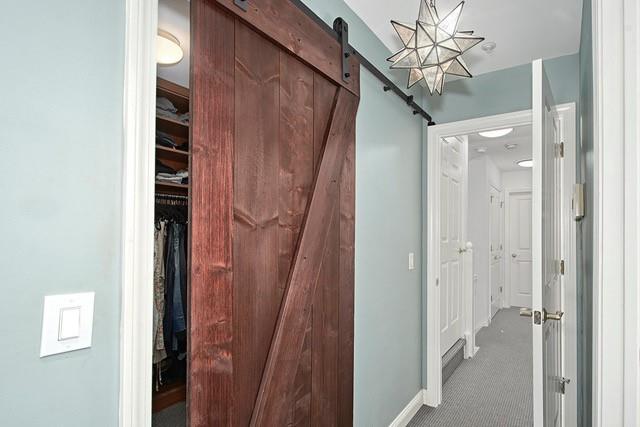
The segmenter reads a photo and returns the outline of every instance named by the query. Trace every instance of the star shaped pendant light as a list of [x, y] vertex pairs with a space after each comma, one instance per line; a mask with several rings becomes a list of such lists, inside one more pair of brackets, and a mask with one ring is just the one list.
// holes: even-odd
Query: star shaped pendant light
[[388, 59], [392, 64], [391, 69], [409, 69], [408, 88], [424, 79], [431, 95], [435, 93], [442, 94], [446, 74], [466, 77], [472, 77], [461, 55], [474, 46], [485, 39], [481, 37], [473, 37], [473, 31], [458, 31], [459, 19], [464, 5], [464, 1], [443, 18], [439, 17], [433, 0], [421, 0], [419, 16], [415, 26], [391, 21], [392, 24], [403, 44], [404, 48]]

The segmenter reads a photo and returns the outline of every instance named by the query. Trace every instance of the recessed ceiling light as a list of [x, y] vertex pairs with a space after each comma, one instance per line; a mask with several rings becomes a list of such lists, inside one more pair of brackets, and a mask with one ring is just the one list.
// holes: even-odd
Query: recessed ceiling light
[[487, 149], [487, 147], [478, 147], [474, 150], [477, 152], [483, 154], [481, 153], [486, 153]]
[[530, 168], [533, 166], [533, 162], [532, 159], [524, 159], [526, 160], [521, 160], [517, 162], [517, 166], [518, 165], [525, 168]]
[[493, 130], [489, 131], [479, 132], [479, 136], [480, 135], [487, 138], [495, 138], [504, 136], [512, 132], [514, 128], [504, 128], [506, 129], [501, 129]]
[[519, 144], [511, 143], [510, 144], [506, 144], [504, 145], [507, 150], [511, 150], [516, 148], [518, 145]]
[[184, 54], [178, 39], [169, 32], [159, 29], [157, 36], [157, 63], [161, 65], [173, 65], [179, 63], [183, 58]]
[[481, 45], [482, 50], [489, 54], [493, 52], [496, 47], [496, 43], [494, 42], [488, 41], [490, 42], [486, 42]]

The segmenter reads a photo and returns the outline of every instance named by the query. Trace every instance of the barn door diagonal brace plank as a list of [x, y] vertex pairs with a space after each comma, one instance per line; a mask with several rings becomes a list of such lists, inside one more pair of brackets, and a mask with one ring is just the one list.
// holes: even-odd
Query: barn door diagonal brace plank
[[251, 419], [251, 426], [256, 427], [285, 425], [289, 404], [287, 397], [295, 378], [304, 340], [311, 305], [321, 267], [330, 228], [327, 223], [338, 203], [340, 175], [352, 133], [351, 129], [355, 124], [355, 119], [359, 98], [341, 87], [336, 96], [326, 137], [321, 161], [317, 173], [301, 231], [297, 249], [294, 257], [265, 368]]

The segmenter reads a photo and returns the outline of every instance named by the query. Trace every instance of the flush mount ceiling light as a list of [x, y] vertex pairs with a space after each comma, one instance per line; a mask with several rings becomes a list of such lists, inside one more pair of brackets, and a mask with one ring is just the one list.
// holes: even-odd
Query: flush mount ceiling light
[[510, 144], [506, 144], [504, 145], [507, 150], [511, 150], [516, 148], [518, 145], [519, 144], [511, 143]]
[[161, 65], [173, 65], [178, 63], [183, 59], [184, 54], [178, 39], [170, 33], [163, 30], [158, 30], [157, 39], [157, 63]]
[[487, 147], [479, 147], [475, 149], [476, 152], [482, 154], [482, 153], [486, 153], [487, 151]]
[[421, 0], [418, 20], [413, 25], [399, 23], [395, 21], [390, 21], [405, 47], [387, 60], [392, 62], [391, 69], [409, 69], [408, 88], [424, 80], [432, 96], [435, 92], [441, 95], [443, 90], [446, 74], [464, 77], [472, 77], [461, 55], [485, 39], [481, 37], [473, 37], [473, 31], [458, 31], [459, 20], [464, 4], [464, 0], [443, 18], [439, 17], [435, 5], [435, 0]]
[[488, 131], [479, 132], [479, 135], [488, 138], [495, 138], [504, 136], [512, 132], [514, 128], [507, 128], [503, 129], [500, 129]]
[[526, 160], [521, 160], [515, 163], [518, 165], [525, 168], [531, 168], [533, 165], [533, 163], [532, 159], [524, 159]]

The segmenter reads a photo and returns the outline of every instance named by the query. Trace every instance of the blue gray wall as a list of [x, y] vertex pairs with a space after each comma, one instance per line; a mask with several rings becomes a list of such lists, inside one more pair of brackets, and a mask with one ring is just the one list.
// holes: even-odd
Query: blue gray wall
[[[425, 96], [425, 106], [437, 123], [443, 123], [530, 109], [532, 105], [532, 67], [530, 63], [518, 66], [480, 75], [470, 79], [460, 79], [445, 83], [444, 96]], [[578, 72], [579, 68], [579, 55], [576, 54], [545, 60], [545, 66], [555, 98], [556, 103], [578, 102], [579, 92]]]
[[[355, 335], [354, 426], [361, 427], [387, 426], [421, 389], [421, 207], [421, 160], [423, 145], [423, 121], [415, 116], [399, 98], [382, 90], [382, 84], [363, 68], [361, 78], [361, 99], [356, 122], [356, 178]], [[350, 27], [350, 43], [382, 70], [388, 68], [385, 60], [390, 54], [388, 50], [363, 22], [340, 0], [305, 0], [306, 4], [330, 25], [337, 16], [345, 17]], [[408, 270], [408, 252], [415, 252], [416, 268], [413, 272]], [[405, 87], [406, 75], [396, 75], [398, 84]]]
[[587, 427], [591, 425], [592, 347], [592, 313], [593, 277], [593, 251], [594, 207], [593, 201], [594, 187], [594, 146], [593, 81], [592, 26], [592, 17], [591, 0], [583, 0], [583, 14], [580, 53], [580, 71], [579, 75], [580, 93], [580, 103], [579, 107], [581, 128], [578, 148], [578, 171], [581, 181], [586, 184], [586, 196], [585, 217], [578, 225], [578, 323], [578, 425]]
[[[118, 417], [118, 381], [120, 298], [120, 234], [123, 66], [124, 54], [124, 1], [74, 0], [59, 2], [38, 0], [26, 2], [3, 2], [0, 18], [0, 47], [4, 58], [0, 82], [0, 156], [2, 211], [0, 225], [0, 264], [1, 268], [0, 335], [4, 344], [0, 356], [0, 412], [3, 426], [63, 426], [67, 427], [116, 426]], [[90, 349], [39, 359], [43, 300], [44, 295], [92, 290], [96, 292], [93, 345]]]

